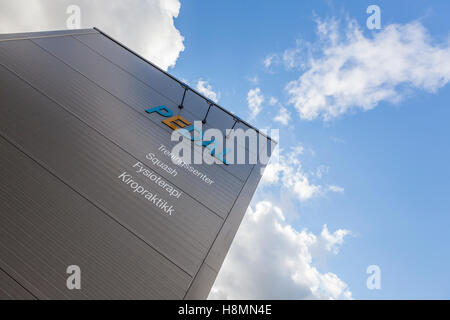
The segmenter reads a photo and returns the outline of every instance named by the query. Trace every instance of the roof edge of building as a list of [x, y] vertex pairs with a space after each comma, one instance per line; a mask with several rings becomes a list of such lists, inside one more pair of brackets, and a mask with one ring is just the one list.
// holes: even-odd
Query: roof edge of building
[[179, 83], [188, 89], [212, 104], [213, 104], [224, 112], [230, 115], [240, 122], [251, 128], [269, 140], [278, 145], [278, 142], [262, 132], [250, 124], [226, 109], [214, 102], [209, 99], [187, 84], [180, 80], [175, 77], [159, 67], [136, 52], [131, 49], [122, 43], [113, 38], [95, 26], [94, 29], [103, 35], [119, 45], [142, 60]]
[[50, 37], [54, 37], [72, 35], [90, 34], [95, 33], [102, 33], [93, 27], [88, 29], [76, 29], [64, 30], [48, 31], [28, 32], [16, 33], [0, 34], [0, 42], [3, 41], [21, 40], [26, 39], [30, 39]]
[[95, 34], [101, 34], [150, 65], [174, 80], [184, 87], [188, 89], [202, 98], [217, 107], [222, 111], [228, 114], [238, 121], [251, 128], [269, 140], [278, 145], [278, 142], [252, 125], [216, 103], [212, 101], [187, 84], [167, 72], [128, 47], [96, 27], [85, 29], [58, 30], [52, 31], [46, 31], [30, 32], [18, 33], [0, 34], [0, 42], [4, 41], [8, 41], [28, 39], [74, 35]]

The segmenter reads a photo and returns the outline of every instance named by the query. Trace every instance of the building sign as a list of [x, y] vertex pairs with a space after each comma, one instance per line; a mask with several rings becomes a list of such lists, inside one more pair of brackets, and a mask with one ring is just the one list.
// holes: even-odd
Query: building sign
[[186, 119], [179, 115], [173, 115], [173, 112], [164, 105], [152, 108], [146, 110], [146, 112], [150, 114], [156, 112], [162, 116], [167, 118], [161, 121], [163, 123], [173, 130], [184, 129], [188, 134], [185, 133], [185, 136], [199, 146], [207, 147], [210, 151], [210, 154], [225, 164], [228, 164], [225, 157], [227, 150], [220, 153], [216, 151], [217, 147], [217, 143], [214, 139], [206, 140], [204, 138], [203, 131], [202, 129], [198, 129]]

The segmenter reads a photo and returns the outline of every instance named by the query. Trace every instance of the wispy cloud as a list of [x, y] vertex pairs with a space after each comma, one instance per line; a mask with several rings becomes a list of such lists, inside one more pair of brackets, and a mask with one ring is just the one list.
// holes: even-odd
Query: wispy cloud
[[272, 106], [274, 106], [278, 104], [279, 103], [277, 98], [272, 96], [273, 97], [270, 97], [269, 101], [269, 105]]
[[306, 48], [306, 44], [304, 44], [297, 39], [295, 48], [289, 48], [280, 53], [274, 53], [268, 54], [264, 60], [263, 59], [263, 64], [266, 69], [273, 70], [273, 67], [279, 66], [283, 66], [286, 70], [290, 70], [296, 68], [302, 69], [301, 68], [305, 67], [305, 63], [304, 58]]
[[[322, 185], [318, 179], [322, 179], [325, 174], [329, 171], [329, 167], [322, 165], [317, 168], [316, 171], [310, 174], [304, 170], [300, 158], [305, 149], [300, 144], [287, 150], [281, 150], [277, 148], [272, 156], [271, 160], [265, 169], [264, 173], [261, 180], [261, 187], [270, 186], [280, 187], [287, 194], [292, 194], [298, 200], [302, 202], [309, 200], [317, 196], [323, 195], [328, 191], [341, 193], [344, 191], [343, 188], [333, 185]], [[315, 178], [318, 182], [313, 182], [311, 178]]]
[[270, 54], [263, 60], [263, 64], [266, 68], [270, 68], [276, 59], [278, 59], [277, 55], [275, 54]]
[[274, 119], [275, 122], [278, 122], [284, 125], [288, 125], [289, 122], [291, 118], [291, 114], [286, 108], [281, 106], [279, 109], [278, 113]]
[[329, 231], [327, 225], [324, 225], [321, 234], [321, 239], [323, 240], [323, 244], [326, 250], [335, 254], [338, 254], [340, 246], [344, 243], [344, 238], [352, 233], [349, 230], [343, 229], [336, 230], [335, 232], [331, 233]]
[[261, 92], [260, 88], [257, 88], [249, 90], [247, 97], [248, 106], [250, 110], [250, 118], [252, 119], [254, 118], [261, 112], [262, 108], [262, 104], [264, 101], [264, 96]]
[[217, 103], [219, 101], [220, 95], [220, 94], [215, 92], [212, 87], [208, 82], [208, 81], [200, 79], [199, 81], [198, 79], [196, 86], [196, 90], [205, 96], [209, 99]]
[[291, 119], [291, 112], [279, 102], [277, 98], [273, 96], [271, 96], [268, 101], [268, 105], [274, 107], [278, 109], [277, 115], [273, 118], [274, 121], [279, 123], [285, 126], [289, 124], [289, 122]]
[[256, 75], [252, 76], [247, 78], [249, 82], [255, 85], [257, 85], [259, 82], [259, 77]]
[[339, 186], [333, 185], [328, 185], [328, 190], [339, 193], [343, 193], [344, 192], [344, 188]]

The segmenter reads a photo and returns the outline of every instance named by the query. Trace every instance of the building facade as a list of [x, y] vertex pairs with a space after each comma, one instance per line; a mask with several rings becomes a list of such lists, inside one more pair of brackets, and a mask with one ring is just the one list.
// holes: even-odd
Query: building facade
[[[27, 299], [203, 299], [207, 297], [260, 179], [264, 164], [204, 164], [188, 164], [177, 160], [172, 151], [177, 142], [171, 140], [173, 126], [184, 127], [197, 120], [203, 120], [204, 127], [218, 129], [222, 132], [230, 128], [252, 129], [249, 125], [144, 59], [97, 29], [4, 35], [0, 39], [0, 298]], [[70, 266], [79, 267], [81, 289], [67, 287], [72, 277]], [[260, 135], [271, 151], [275, 143], [270, 138]], [[247, 153], [252, 152], [247, 146], [237, 143], [237, 147]], [[192, 152], [202, 152], [193, 146]]]

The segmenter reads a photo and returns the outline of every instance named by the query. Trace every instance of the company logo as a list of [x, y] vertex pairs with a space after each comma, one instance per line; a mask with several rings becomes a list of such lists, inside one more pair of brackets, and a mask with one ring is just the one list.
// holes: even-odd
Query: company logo
[[145, 110], [145, 112], [151, 114], [155, 112], [165, 118], [161, 122], [170, 128], [175, 131], [181, 129], [180, 132], [183, 136], [189, 139], [199, 146], [205, 147], [210, 150], [211, 155], [225, 164], [228, 164], [225, 158], [225, 154], [230, 150], [227, 149], [220, 153], [216, 152], [218, 146], [215, 139], [208, 140], [204, 140], [204, 137], [202, 129], [197, 127], [179, 115], [174, 115], [172, 110], [165, 106], [161, 105], [156, 107]]

